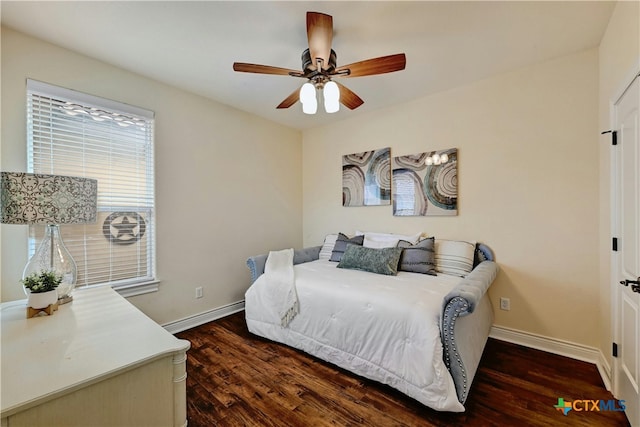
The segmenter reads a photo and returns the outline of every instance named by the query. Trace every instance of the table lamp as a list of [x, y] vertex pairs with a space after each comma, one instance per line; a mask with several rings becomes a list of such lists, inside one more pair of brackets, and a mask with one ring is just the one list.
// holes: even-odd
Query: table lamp
[[22, 275], [23, 279], [33, 273], [44, 271], [52, 271], [61, 276], [63, 280], [58, 287], [58, 303], [63, 304], [72, 300], [72, 292], [75, 287], [77, 276], [76, 264], [63, 242], [60, 233], [59, 225], [96, 223], [97, 210], [97, 180], [86, 178], [68, 176], [14, 172], [0, 172], [0, 222], [7, 224], [46, 224], [46, 229], [44, 238], [34, 254], [25, 267]]

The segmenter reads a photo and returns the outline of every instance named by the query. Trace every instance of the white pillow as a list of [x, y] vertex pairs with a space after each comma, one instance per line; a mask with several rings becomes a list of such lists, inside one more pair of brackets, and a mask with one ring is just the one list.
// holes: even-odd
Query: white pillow
[[476, 243], [472, 242], [435, 239], [435, 259], [437, 272], [460, 277], [465, 277], [473, 268], [474, 256]]
[[330, 260], [336, 241], [338, 237], [338, 234], [330, 234], [325, 237], [324, 242], [319, 254], [319, 260]]
[[412, 245], [418, 242], [422, 233], [420, 233], [413, 235], [404, 235], [388, 233], [384, 233], [366, 232], [356, 231], [356, 235], [365, 235], [363, 246], [371, 248], [381, 248], [396, 247], [400, 240], [405, 240], [411, 243]]
[[364, 247], [373, 248], [385, 248], [396, 247], [400, 239], [399, 237], [395, 236], [386, 236], [369, 233], [365, 235], [363, 245]]

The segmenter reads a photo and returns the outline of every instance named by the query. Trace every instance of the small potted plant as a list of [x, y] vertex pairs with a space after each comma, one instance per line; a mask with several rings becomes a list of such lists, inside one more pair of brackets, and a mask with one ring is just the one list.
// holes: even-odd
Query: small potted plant
[[42, 271], [38, 273], [33, 273], [25, 278], [21, 281], [28, 295], [28, 306], [34, 309], [42, 309], [46, 308], [50, 305], [56, 305], [58, 296], [56, 289], [62, 280], [62, 276], [52, 271]]

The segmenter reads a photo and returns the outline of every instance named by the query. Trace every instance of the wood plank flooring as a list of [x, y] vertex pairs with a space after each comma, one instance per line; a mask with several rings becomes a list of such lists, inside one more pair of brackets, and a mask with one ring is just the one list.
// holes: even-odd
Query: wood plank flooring
[[629, 426], [623, 413], [610, 411], [570, 411], [566, 417], [554, 408], [560, 396], [567, 401], [583, 400], [614, 399], [606, 390], [594, 365], [492, 339], [488, 342], [463, 413], [445, 413], [432, 410], [391, 388], [352, 374], [292, 348], [265, 340], [248, 332], [244, 319], [244, 311], [177, 334], [179, 338], [190, 340], [192, 345], [187, 362], [187, 402], [189, 427], [230, 426], [508, 426]]

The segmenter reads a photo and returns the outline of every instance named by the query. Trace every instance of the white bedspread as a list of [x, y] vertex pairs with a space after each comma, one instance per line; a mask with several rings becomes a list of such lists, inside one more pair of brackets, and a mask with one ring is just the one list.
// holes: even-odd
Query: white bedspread
[[390, 385], [433, 409], [446, 411], [461, 412], [465, 409], [457, 399], [453, 381], [444, 363], [439, 327], [443, 298], [461, 279], [441, 274], [437, 276], [401, 272], [396, 276], [387, 276], [364, 272], [336, 268], [337, 263], [321, 260], [294, 266], [299, 307], [299, 313], [286, 327], [282, 327], [277, 310], [269, 304], [271, 290], [262, 274], [245, 294], [246, 317], [249, 330], [256, 334], [294, 347], [360, 375]]

